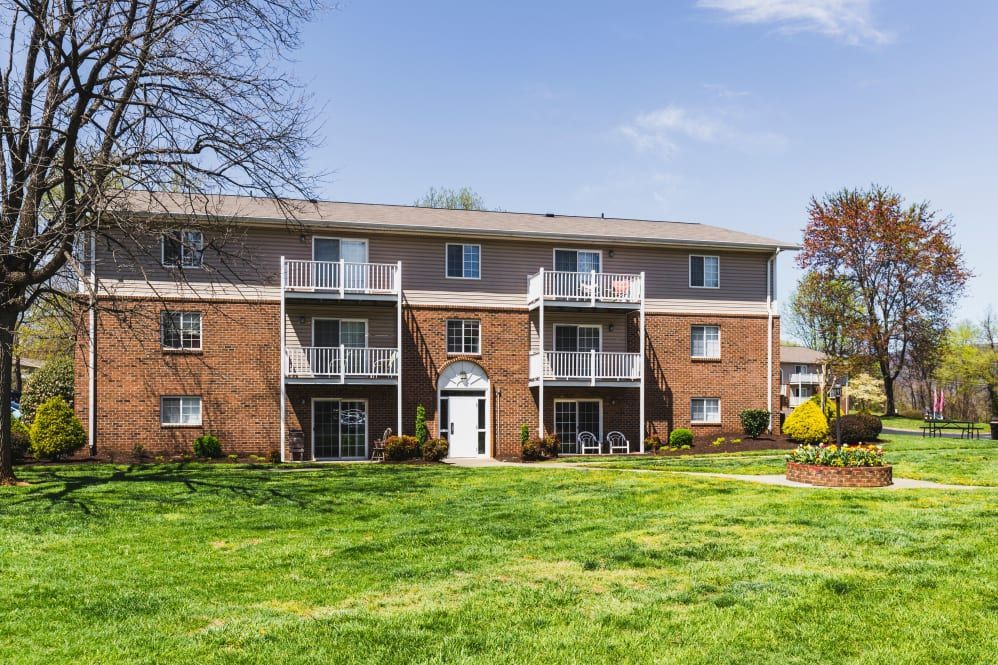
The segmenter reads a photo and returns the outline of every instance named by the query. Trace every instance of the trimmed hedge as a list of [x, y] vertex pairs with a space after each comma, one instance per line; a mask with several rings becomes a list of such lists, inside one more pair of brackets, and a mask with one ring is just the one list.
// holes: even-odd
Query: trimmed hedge
[[85, 430], [74, 414], [71, 407], [60, 397], [52, 397], [38, 407], [30, 430], [31, 452], [37, 458], [57, 459], [71, 454], [85, 445], [87, 438]]
[[193, 449], [195, 456], [203, 458], [219, 458], [223, 456], [221, 444], [218, 437], [207, 432], [196, 438], [193, 443]]
[[[870, 442], [878, 439], [883, 427], [881, 419], [873, 415], [857, 414], [843, 415], [839, 420], [841, 424], [841, 438], [843, 444], [854, 444]], [[834, 440], [837, 436], [836, 423], [833, 419], [829, 426], [830, 436]]]
[[688, 448], [692, 448], [694, 441], [694, 436], [691, 430], [684, 428], [679, 428], [671, 431], [669, 438], [669, 443], [670, 447], [675, 449]]
[[386, 459], [394, 461], [403, 461], [418, 458], [420, 453], [420, 448], [418, 440], [414, 436], [404, 435], [396, 435], [388, 438], [385, 443], [385, 455]]
[[20, 461], [24, 459], [30, 448], [30, 435], [28, 427], [18, 418], [12, 417], [11, 424], [11, 432], [12, 454], [13, 460]]
[[748, 409], [741, 411], [739, 415], [743, 430], [746, 435], [754, 439], [767, 430], [769, 426], [770, 418], [770, 411], [763, 409]]
[[449, 444], [446, 439], [438, 438], [433, 439], [428, 439], [421, 445], [421, 455], [424, 460], [432, 462], [439, 462], [447, 456], [449, 449]]
[[826, 442], [829, 436], [829, 430], [827, 421], [819, 406], [809, 399], [800, 405], [787, 417], [783, 427], [783, 433], [790, 439], [806, 445], [816, 445]]
[[525, 461], [533, 461], [557, 458], [560, 452], [560, 443], [556, 435], [547, 435], [542, 439], [535, 436], [530, 438], [525, 442], [521, 444], [521, 458]]
[[49, 360], [28, 379], [23, 391], [20, 402], [22, 414], [26, 424], [30, 425], [33, 421], [37, 409], [44, 403], [54, 397], [60, 397], [71, 407], [73, 403], [74, 391], [74, 366], [72, 357], [60, 357]]

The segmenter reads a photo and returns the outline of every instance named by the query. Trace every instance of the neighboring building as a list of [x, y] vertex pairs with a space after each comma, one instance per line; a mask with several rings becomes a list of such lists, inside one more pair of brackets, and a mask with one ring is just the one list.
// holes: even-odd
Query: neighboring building
[[780, 347], [780, 360], [781, 394], [784, 399], [785, 410], [791, 410], [815, 395], [823, 394], [826, 381], [827, 363], [827, 357], [821, 352], [804, 347], [784, 345]]
[[[150, 453], [187, 451], [198, 433], [218, 434], [227, 453], [265, 453], [278, 449], [291, 460], [293, 442], [303, 440], [305, 459], [363, 458], [386, 428], [412, 433], [416, 405], [425, 405], [432, 434], [448, 437], [452, 457], [518, 456], [520, 426], [559, 434], [564, 452], [579, 452], [578, 434], [587, 430], [603, 441], [610, 431], [622, 431], [634, 452], [642, 449], [644, 435], [690, 426], [699, 437], [740, 431], [739, 412], [747, 408], [779, 409], [779, 322], [775, 300], [775, 256], [792, 244], [699, 224], [323, 202], [298, 202], [297, 221], [289, 224], [272, 200], [220, 196], [200, 203], [196, 212], [169, 199], [163, 208], [134, 199], [129, 210], [172, 229], [143, 249], [154, 258], [126, 268], [112, 256], [114, 243], [99, 243], [90, 257], [100, 291], [120, 299], [129, 320], [100, 309], [93, 339], [85, 329], [77, 358], [77, 408], [101, 454], [130, 454], [137, 443]], [[210, 228], [217, 217], [236, 223], [247, 268], [236, 268], [220, 257]], [[88, 344], [92, 344], [97, 372], [90, 381]], [[185, 280], [180, 286], [175, 275], [182, 266]]]

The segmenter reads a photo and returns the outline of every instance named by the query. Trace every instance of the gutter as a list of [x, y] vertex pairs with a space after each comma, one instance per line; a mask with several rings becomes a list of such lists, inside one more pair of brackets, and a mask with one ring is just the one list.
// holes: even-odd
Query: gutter
[[766, 298], [767, 316], [767, 409], [769, 413], [769, 432], [773, 433], [773, 328], [774, 310], [776, 306], [775, 292], [776, 286], [776, 261], [781, 250], [778, 246], [767, 263], [767, 294]]

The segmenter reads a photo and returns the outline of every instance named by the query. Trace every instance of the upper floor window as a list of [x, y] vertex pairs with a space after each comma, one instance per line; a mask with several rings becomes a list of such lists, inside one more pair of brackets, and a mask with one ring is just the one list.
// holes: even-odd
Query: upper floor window
[[354, 348], [367, 347], [367, 320], [312, 318], [312, 346], [326, 348], [343, 346]]
[[601, 272], [601, 252], [594, 250], [574, 250], [554, 249], [554, 268], [556, 271], [579, 272]]
[[166, 396], [161, 398], [161, 426], [200, 426], [202, 422], [201, 397], [196, 396]]
[[691, 333], [691, 356], [694, 358], [704, 358], [715, 359], [720, 358], [720, 330], [719, 326], [713, 325], [704, 325], [702, 326], [692, 326]]
[[476, 244], [446, 244], [446, 276], [449, 278], [480, 279], [481, 246]]
[[366, 263], [368, 259], [368, 245], [366, 239], [345, 239], [322, 237], [313, 237], [312, 243], [313, 260], [321, 262], [337, 262], [342, 260], [346, 263]]
[[478, 320], [448, 320], [446, 325], [447, 347], [447, 352], [453, 354], [480, 354], [480, 324]]
[[689, 282], [691, 287], [706, 288], [719, 288], [719, 256], [690, 255], [690, 278]]
[[720, 398], [693, 398], [691, 401], [691, 423], [698, 423], [717, 424], [721, 422], [720, 405]]
[[166, 266], [197, 267], [202, 266], [203, 248], [203, 235], [201, 231], [193, 230], [175, 230], [163, 234], [161, 254], [162, 264]]
[[554, 350], [566, 352], [588, 352], [601, 350], [601, 327], [590, 325], [560, 325], [554, 325]]
[[161, 316], [161, 341], [163, 349], [182, 350], [200, 350], [202, 346], [202, 314], [198, 312], [180, 312], [162, 311]]

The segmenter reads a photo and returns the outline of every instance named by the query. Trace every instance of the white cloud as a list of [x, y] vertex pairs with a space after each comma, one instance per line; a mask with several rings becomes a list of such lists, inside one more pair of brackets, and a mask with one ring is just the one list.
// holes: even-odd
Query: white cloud
[[668, 157], [680, 151], [680, 144], [687, 141], [711, 144], [722, 144], [745, 148], [780, 149], [787, 143], [782, 135], [769, 132], [754, 133], [738, 130], [716, 116], [694, 112], [674, 105], [670, 105], [661, 109], [637, 115], [631, 122], [618, 127], [616, 131], [639, 151], [656, 151]]
[[886, 44], [893, 40], [893, 34], [874, 26], [871, 8], [872, 0], [697, 0], [697, 7], [725, 12], [731, 20], [741, 23], [756, 24], [776, 24], [781, 32], [789, 33], [806, 31], [820, 33], [853, 44], [869, 43]]

